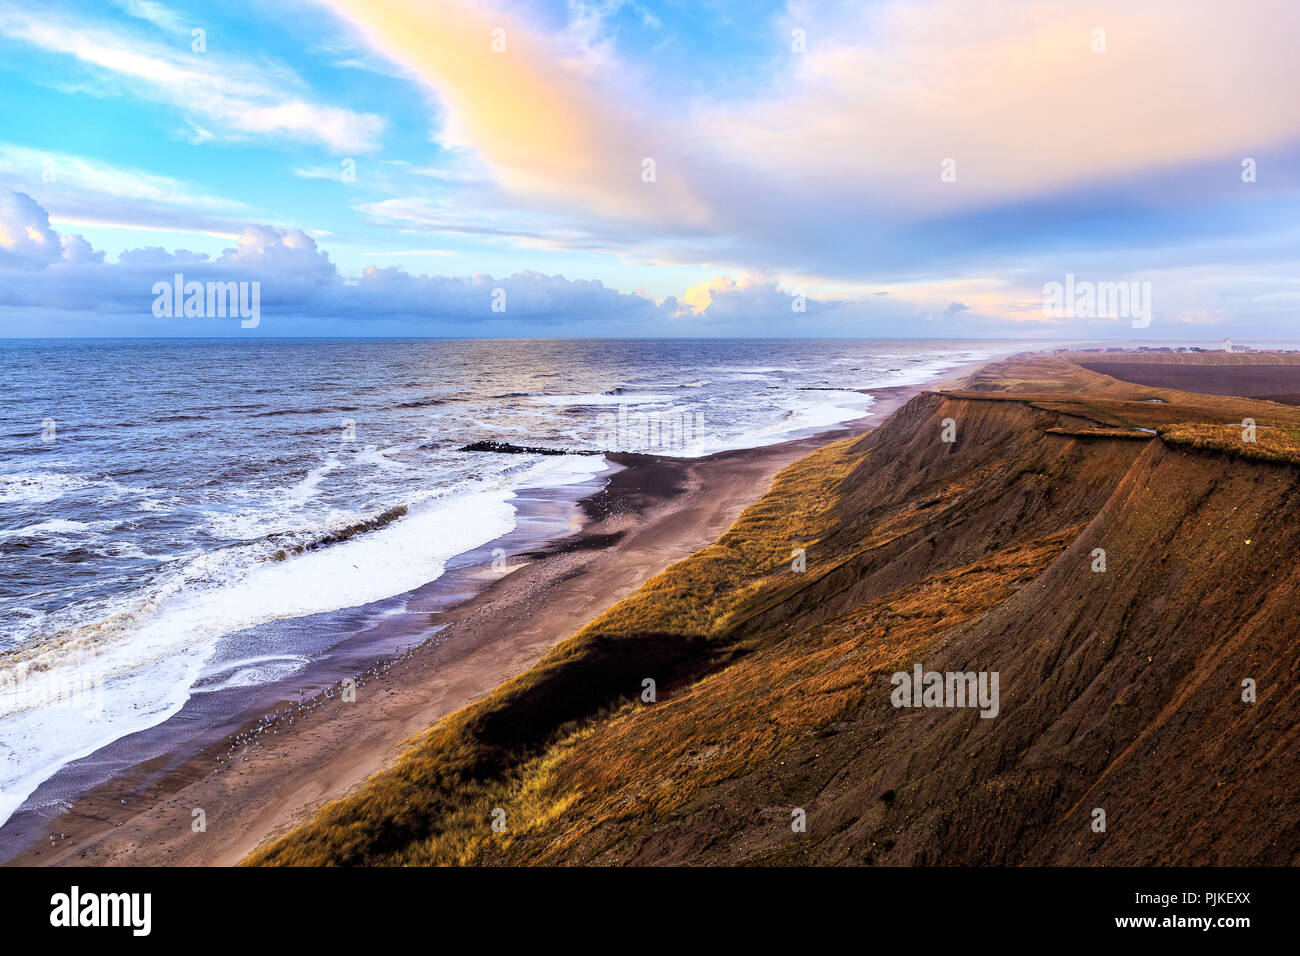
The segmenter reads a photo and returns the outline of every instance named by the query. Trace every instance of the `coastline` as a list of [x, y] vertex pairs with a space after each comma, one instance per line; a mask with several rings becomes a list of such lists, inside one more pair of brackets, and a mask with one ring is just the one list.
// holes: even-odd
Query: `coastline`
[[[603, 489], [579, 501], [586, 520], [583, 529], [510, 559], [526, 558], [503, 575], [464, 568], [460, 601], [430, 608], [420, 643], [357, 673], [356, 703], [344, 703], [333, 688], [307, 700], [281, 700], [267, 716], [244, 714], [240, 728], [192, 753], [154, 756], [77, 797], [66, 812], [43, 822], [59, 839], [52, 844], [44, 833], [5, 862], [9, 865], [232, 865], [263, 843], [294, 826], [322, 804], [347, 793], [392, 760], [409, 738], [535, 664], [549, 649], [669, 565], [714, 542], [767, 487], [780, 470], [822, 445], [869, 431], [917, 394], [961, 381], [993, 358], [948, 368], [938, 380], [919, 385], [862, 389], [876, 399], [867, 416], [807, 437], [693, 459], [637, 455], [609, 455], [618, 468]], [[204, 810], [207, 831], [196, 834], [191, 827], [193, 810]]]

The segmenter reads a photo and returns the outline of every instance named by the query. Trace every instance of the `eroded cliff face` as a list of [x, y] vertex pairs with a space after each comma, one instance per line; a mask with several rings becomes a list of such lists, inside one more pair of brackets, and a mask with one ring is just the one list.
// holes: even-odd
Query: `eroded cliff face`
[[[551, 655], [538, 678], [452, 719], [419, 744], [420, 753], [257, 857], [258, 862], [941, 864], [1285, 864], [1300, 861], [1300, 801], [1294, 783], [1300, 763], [1300, 611], [1295, 600], [1300, 533], [1295, 467], [1169, 444], [1141, 429], [1179, 420], [1229, 422], [1243, 410], [1144, 390], [1050, 362], [997, 368], [964, 393], [921, 395], [866, 437], [832, 446], [793, 466], [718, 544], [675, 566]], [[997, 675], [998, 706], [896, 706], [897, 674], [914, 674], [921, 672]], [[583, 713], [546, 703], [570, 693], [578, 680], [595, 705]], [[505, 808], [511, 828], [494, 836], [482, 822], [494, 807]], [[637, 667], [659, 682], [654, 702], [638, 697]], [[501, 738], [526, 713], [529, 732]], [[804, 549], [806, 568], [791, 567], [794, 548]], [[490, 748], [491, 762], [464, 757]]]
[[[1300, 516], [1293, 469], [1116, 440], [1039, 439], [1025, 433], [1027, 412], [1014, 406], [919, 400], [908, 412], [920, 433], [947, 416], [972, 425], [967, 467], [954, 450], [947, 478], [930, 447], [888, 465], [904, 490], [940, 498], [925, 509], [932, 517], [848, 561], [789, 600], [793, 633], [733, 668], [781, 672], [786, 658], [819, 659], [820, 670], [787, 683], [733, 680], [698, 692], [701, 712], [710, 696], [747, 689], [756, 712], [781, 718], [786, 700], [817, 680], [829, 688], [861, 680], [866, 692], [771, 759], [694, 797], [691, 806], [603, 845], [603, 857], [654, 861], [937, 864], [1291, 864], [1300, 849], [1300, 804], [1294, 785], [1300, 757], [1297, 574], [1292, 556], [1300, 552]], [[890, 675], [920, 662], [929, 671], [998, 673], [1001, 708], [991, 720], [970, 709], [892, 707]], [[951, 602], [973, 617], [950, 628], [937, 616], [917, 634], [911, 614], [936, 614]], [[865, 461], [862, 491], [849, 491], [846, 510], [880, 499]], [[795, 806], [807, 810], [807, 833], [794, 835], [780, 818]], [[765, 611], [765, 627], [780, 628], [781, 608]], [[710, 732], [724, 747], [729, 731], [719, 723]], [[1242, 700], [1248, 678], [1255, 683], [1256, 701]], [[1094, 829], [1098, 809], [1105, 811], [1105, 832]], [[1105, 550], [1105, 571], [1098, 571], [1095, 548]], [[884, 666], [852, 666], [855, 655]]]

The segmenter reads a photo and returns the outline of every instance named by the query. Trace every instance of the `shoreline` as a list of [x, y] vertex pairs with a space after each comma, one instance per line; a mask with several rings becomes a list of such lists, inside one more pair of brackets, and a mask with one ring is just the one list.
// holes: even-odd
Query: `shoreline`
[[278, 640], [278, 629], [307, 630], [320, 650], [304, 667], [276, 680], [251, 684], [208, 687], [229, 671], [218, 670], [193, 685], [188, 700], [177, 713], [152, 726], [116, 738], [89, 755], [62, 766], [25, 799], [21, 807], [0, 827], [0, 864], [48, 839], [52, 824], [64, 814], [46, 808], [73, 805], [99, 788], [130, 780], [129, 790], [142, 789], [205, 751], [217, 752], [217, 745], [252, 733], [255, 728], [306, 705], [350, 677], [362, 683], [380, 666], [418, 645], [438, 639], [439, 616], [485, 588], [483, 569], [492, 563], [495, 549], [502, 548], [511, 562], [570, 533], [581, 514], [580, 501], [597, 493], [621, 466], [608, 462], [601, 471], [580, 482], [544, 487], [522, 487], [515, 490], [516, 526], [511, 531], [451, 558], [440, 576], [418, 587], [363, 606], [268, 622], [224, 638], [255, 646], [264, 639]]
[[[8, 865], [233, 865], [261, 844], [293, 827], [323, 804], [344, 795], [393, 760], [408, 739], [537, 663], [549, 649], [671, 564], [714, 542], [765, 489], [780, 470], [820, 446], [869, 431], [918, 393], [953, 384], [996, 358], [954, 365], [927, 384], [861, 389], [876, 400], [865, 416], [809, 436], [692, 459], [626, 454], [606, 456], [617, 468], [601, 489], [576, 502], [586, 518], [583, 529], [510, 557], [512, 566], [501, 576], [469, 560], [443, 583], [462, 599], [428, 608], [419, 641], [357, 674], [356, 703], [343, 703], [335, 685], [301, 702], [285, 698], [256, 714], [245, 708], [236, 729], [190, 753], [166, 753], [148, 758], [74, 798], [65, 813], [32, 820], [50, 832], [33, 838], [4, 861]], [[195, 834], [191, 825], [196, 808], [205, 811], [207, 831]]]

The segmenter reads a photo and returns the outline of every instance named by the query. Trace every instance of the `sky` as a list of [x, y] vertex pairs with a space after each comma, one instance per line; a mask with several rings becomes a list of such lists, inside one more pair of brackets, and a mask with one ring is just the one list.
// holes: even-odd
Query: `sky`
[[[1300, 5], [1293, 0], [859, 0], [606, 2], [474, 0], [292, 0], [212, 4], [131, 0], [0, 3], [0, 336], [818, 336], [1293, 341], [1300, 306], [1300, 56]], [[160, 313], [159, 290], [180, 275], [184, 283], [257, 282], [259, 319]], [[1048, 307], [1048, 288], [1068, 281], [1072, 289], [1121, 283], [1134, 300], [1111, 308]]]

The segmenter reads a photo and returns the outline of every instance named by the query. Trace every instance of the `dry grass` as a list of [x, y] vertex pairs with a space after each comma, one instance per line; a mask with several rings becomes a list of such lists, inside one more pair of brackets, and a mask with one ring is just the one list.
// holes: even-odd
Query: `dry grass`
[[[1085, 369], [1062, 357], [1037, 357], [991, 364], [974, 377], [970, 389], [944, 393], [969, 400], [1025, 402], [1033, 407], [1098, 423], [1100, 429], [1062, 425], [1047, 431], [1084, 437], [1151, 437], [1138, 429], [1154, 430], [1163, 441], [1255, 460], [1293, 460], [1288, 444], [1300, 436], [1300, 408], [1254, 398], [1211, 395], [1129, 383]], [[1169, 353], [1170, 364], [1218, 364], [1223, 365], [1300, 364], [1300, 356], [1274, 353], [1218, 354], [1219, 362], [1192, 362], [1197, 356]], [[1257, 423], [1258, 447], [1252, 450], [1240, 439], [1246, 418]], [[1073, 359], [1114, 359], [1122, 353], [1094, 355], [1074, 354]], [[1164, 353], [1143, 353], [1130, 357], [1134, 360]]]
[[[1081, 530], [1077, 526], [924, 581], [762, 649], [670, 698], [652, 705], [629, 704], [600, 724], [598, 733], [589, 727], [519, 776], [510, 791], [497, 794], [512, 820], [519, 820], [519, 833], [505, 840], [481, 839], [476, 863], [561, 863], [581, 848], [583, 857], [598, 854], [603, 835], [653, 825], [722, 783], [760, 770], [793, 746], [829, 726], [852, 717], [868, 694], [879, 691], [890, 673], [921, 658], [943, 633], [998, 603], [1041, 572]], [[450, 862], [457, 844], [443, 837], [427, 841], [409, 858], [412, 863]]]
[[1218, 425], [1198, 423], [1180, 423], [1162, 427], [1159, 431], [1159, 437], [1168, 444], [1225, 454], [1246, 460], [1293, 465], [1300, 465], [1300, 429], [1257, 427], [1254, 431], [1254, 441], [1247, 441], [1248, 430], [1239, 423], [1230, 425]]

